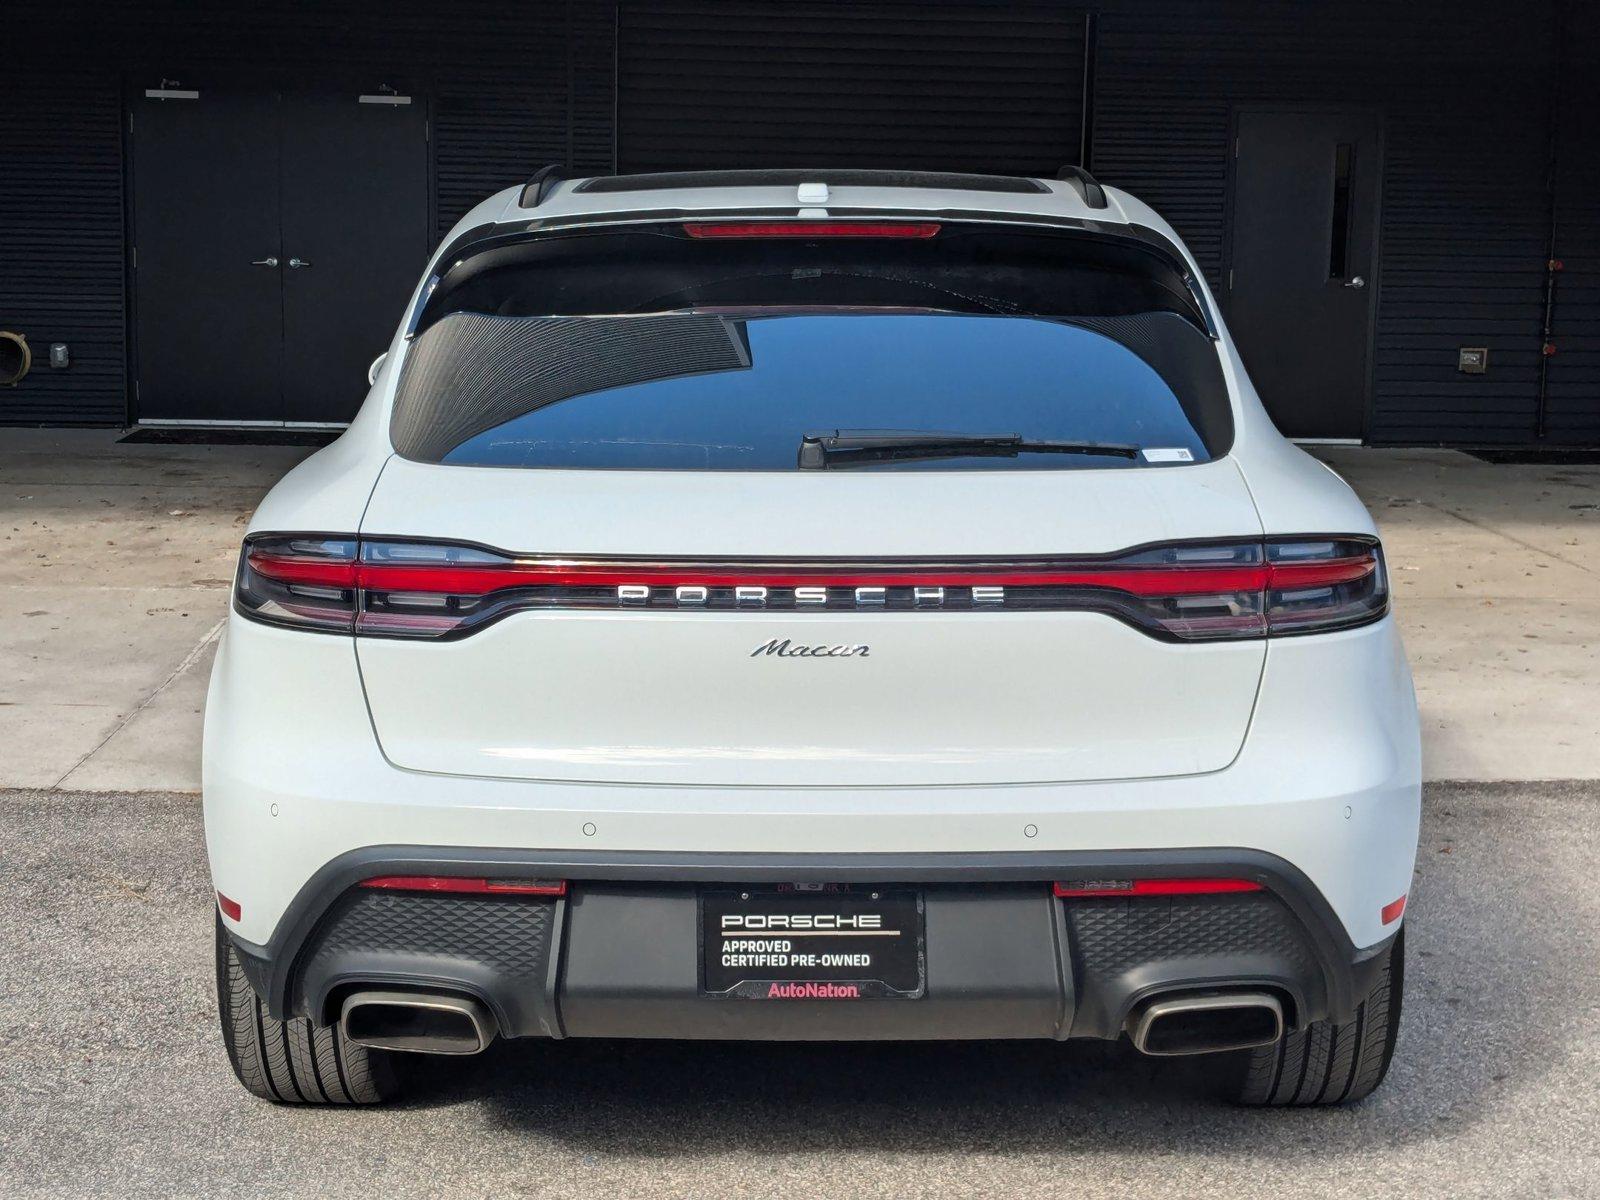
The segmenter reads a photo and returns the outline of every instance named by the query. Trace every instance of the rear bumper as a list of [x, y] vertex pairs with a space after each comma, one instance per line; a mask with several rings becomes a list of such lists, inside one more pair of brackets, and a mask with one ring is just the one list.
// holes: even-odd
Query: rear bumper
[[[1132, 1007], [1156, 993], [1195, 988], [1264, 987], [1282, 996], [1291, 1023], [1350, 1018], [1369, 991], [1386, 941], [1361, 951], [1353, 947], [1327, 902], [1298, 869], [1271, 855], [1249, 850], [1170, 850], [1130, 854], [816, 855], [548, 854], [451, 848], [375, 847], [340, 856], [302, 888], [267, 946], [233, 937], [252, 982], [274, 1014], [331, 1021], [343, 993], [355, 987], [406, 986], [463, 992], [485, 1002], [505, 1037], [647, 1037], [798, 1040], [1117, 1037]], [[925, 898], [927, 990], [919, 1000], [753, 1001], [704, 997], [698, 989], [698, 884], [841, 882], [915, 885]], [[1228, 875], [1256, 880], [1265, 891], [1224, 896], [1056, 899], [1049, 880], [1141, 876]], [[500, 878], [566, 878], [573, 881], [565, 898], [471, 897], [370, 891], [353, 886], [362, 879], [389, 874], [488, 874]]]
[[214, 670], [205, 730], [204, 797], [207, 842], [214, 885], [243, 909], [228, 932], [258, 946], [279, 945], [312, 884], [377, 845], [440, 847], [439, 854], [529, 856], [572, 866], [567, 878], [617, 881], [652, 879], [615, 870], [630, 861], [685, 862], [705, 858], [739, 867], [773, 861], [774, 848], [814, 861], [906, 862], [904, 880], [940, 883], [918, 863], [1037, 862], [1031, 873], [990, 879], [1045, 882], [1060, 872], [1042, 865], [1178, 852], [1204, 856], [1230, 846], [1290, 864], [1332, 914], [1330, 924], [1350, 946], [1372, 949], [1393, 934], [1379, 912], [1410, 889], [1420, 814], [1420, 758], [1416, 707], [1393, 619], [1343, 633], [1270, 642], [1250, 732], [1237, 759], [1225, 769], [1200, 774], [1053, 784], [929, 787], [707, 787], [564, 783], [443, 775], [400, 769], [383, 757], [369, 722], [352, 640], [277, 630], [234, 618]]

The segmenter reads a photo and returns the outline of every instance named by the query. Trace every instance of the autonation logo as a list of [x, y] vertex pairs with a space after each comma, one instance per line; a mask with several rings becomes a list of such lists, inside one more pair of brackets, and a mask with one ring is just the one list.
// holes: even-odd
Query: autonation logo
[[859, 986], [855, 984], [838, 984], [826, 982], [800, 982], [781, 983], [775, 982], [770, 985], [767, 998], [850, 999], [859, 999], [861, 995]]

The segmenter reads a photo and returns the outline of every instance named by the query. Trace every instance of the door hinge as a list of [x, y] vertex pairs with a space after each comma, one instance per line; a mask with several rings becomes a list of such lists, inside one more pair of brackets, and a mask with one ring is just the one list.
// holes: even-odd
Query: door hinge
[[1236, 160], [1239, 156], [1240, 138], [1236, 135], [1233, 148], [1233, 156]]
[[134, 112], [130, 109], [127, 114], [128, 118], [128, 130], [130, 134], [133, 132], [134, 126]]
[[424, 128], [425, 142], [431, 142], [431, 119], [425, 121]]
[[1234, 283], [1234, 272], [1232, 268], [1230, 268], [1228, 273], [1227, 286], [1227, 290], [1231, 293]]
[[138, 249], [135, 245], [132, 249], [132, 268], [137, 271], [138, 268]]

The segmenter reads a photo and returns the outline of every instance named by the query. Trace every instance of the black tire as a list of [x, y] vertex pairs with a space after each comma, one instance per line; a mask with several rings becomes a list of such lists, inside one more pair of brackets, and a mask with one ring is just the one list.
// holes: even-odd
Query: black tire
[[1246, 1106], [1319, 1106], [1352, 1103], [1366, 1098], [1383, 1082], [1393, 1057], [1402, 1007], [1404, 967], [1404, 929], [1387, 951], [1378, 982], [1351, 1022], [1340, 1024], [1325, 1020], [1289, 1034], [1275, 1044], [1248, 1052], [1234, 1099]]
[[320, 1029], [304, 1019], [276, 1020], [269, 1015], [245, 975], [237, 954], [216, 917], [216, 972], [219, 1012], [223, 1038], [234, 1073], [247, 1090], [264, 1099], [286, 1104], [377, 1104], [391, 1098], [397, 1091], [396, 1075], [388, 1054], [348, 1042], [337, 1025]]

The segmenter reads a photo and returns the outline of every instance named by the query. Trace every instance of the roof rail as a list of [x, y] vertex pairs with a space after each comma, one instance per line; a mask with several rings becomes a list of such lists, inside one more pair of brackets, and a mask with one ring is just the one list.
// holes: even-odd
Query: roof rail
[[1108, 207], [1108, 201], [1104, 189], [1089, 172], [1078, 166], [1072, 165], [1064, 165], [1058, 171], [1056, 176], [1058, 180], [1071, 183], [1084, 199], [1088, 207], [1095, 209], [1104, 209]]
[[535, 208], [542, 204], [558, 184], [568, 178], [564, 164], [553, 163], [542, 167], [531, 176], [522, 190], [519, 200], [519, 206], [523, 208]]

